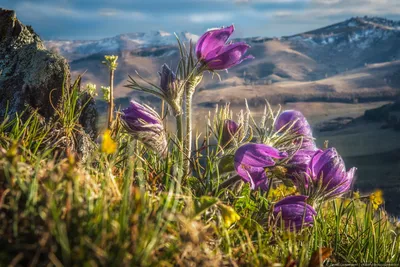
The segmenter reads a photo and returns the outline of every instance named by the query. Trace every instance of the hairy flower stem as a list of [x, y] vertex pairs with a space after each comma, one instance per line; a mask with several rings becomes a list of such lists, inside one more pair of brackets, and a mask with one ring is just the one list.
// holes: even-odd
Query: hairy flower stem
[[184, 171], [184, 175], [188, 175], [191, 173], [190, 166], [190, 160], [192, 149], [192, 101], [193, 95], [197, 86], [202, 80], [202, 74], [198, 74], [196, 75], [192, 75], [188, 81], [185, 86], [185, 104], [186, 126], [186, 136], [184, 144], [184, 150], [185, 156], [183, 169]]
[[178, 141], [179, 151], [179, 162], [178, 166], [179, 170], [182, 170], [184, 162], [184, 153], [183, 143], [184, 139], [183, 134], [183, 117], [182, 113], [175, 115], [176, 121], [177, 137]]
[[185, 101], [186, 107], [185, 113], [186, 111], [186, 136], [184, 146], [184, 150], [185, 156], [183, 169], [184, 171], [184, 175], [189, 175], [190, 173], [190, 159], [192, 148], [192, 113], [191, 115], [193, 92], [194, 94], [195, 87], [189, 83], [186, 92], [186, 97]]
[[108, 111], [108, 128], [111, 129], [111, 127], [113, 119], [114, 101], [113, 96], [113, 87], [114, 75], [114, 71], [112, 68], [110, 71], [110, 95]]

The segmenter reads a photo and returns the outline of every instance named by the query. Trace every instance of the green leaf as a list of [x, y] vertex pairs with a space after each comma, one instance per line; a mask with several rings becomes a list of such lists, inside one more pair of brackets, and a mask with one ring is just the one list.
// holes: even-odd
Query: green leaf
[[194, 202], [194, 210], [195, 212], [194, 217], [198, 216], [199, 215], [206, 210], [214, 205], [218, 202], [218, 198], [207, 196], [202, 196], [201, 198], [195, 201]]
[[230, 155], [222, 157], [220, 161], [218, 166], [220, 174], [221, 174], [234, 171], [234, 157], [233, 155]]

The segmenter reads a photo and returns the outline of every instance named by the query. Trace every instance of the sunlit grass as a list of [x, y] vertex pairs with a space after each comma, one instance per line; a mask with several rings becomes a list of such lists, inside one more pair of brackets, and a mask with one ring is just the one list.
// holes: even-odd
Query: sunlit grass
[[[101, 142], [115, 142], [116, 149], [102, 149], [102, 143], [93, 143], [93, 152], [83, 163], [73, 144], [78, 125], [79, 109], [65, 115], [68, 106], [57, 107], [60, 116], [45, 125], [38, 114], [34, 113], [24, 120], [19, 117], [7, 118], [0, 124], [0, 248], [0, 265], [14, 264], [27, 265], [52, 265], [156, 266], [192, 265], [197, 266], [237, 265], [264, 266], [268, 265], [287, 266], [294, 262], [299, 266], [319, 266], [323, 259], [330, 263], [400, 263], [399, 223], [384, 211], [383, 207], [369, 197], [350, 194], [342, 198], [320, 204], [314, 226], [297, 232], [288, 232], [275, 223], [270, 216], [272, 204], [285, 196], [294, 194], [297, 190], [277, 182], [269, 192], [251, 190], [249, 185], [233, 179], [231, 183], [223, 183], [235, 177], [229, 162], [234, 150], [234, 142], [229, 146], [223, 146], [218, 141], [222, 133], [219, 125], [210, 114], [210, 122], [204, 125], [205, 133], [197, 135], [194, 157], [190, 160], [194, 171], [191, 176], [179, 178], [177, 166], [179, 159], [178, 146], [171, 141], [170, 151], [164, 160], [127, 134], [121, 129], [117, 120], [112, 131]], [[284, 146], [291, 137], [276, 136], [269, 131], [275, 112], [267, 109], [263, 119], [255, 124], [265, 140], [277, 146]], [[244, 114], [238, 114], [244, 125], [252, 124], [250, 117]], [[218, 110], [217, 114], [225, 119], [231, 113]], [[241, 139], [252, 138], [253, 132], [242, 133]], [[73, 92], [64, 97], [74, 98], [78, 92]]]

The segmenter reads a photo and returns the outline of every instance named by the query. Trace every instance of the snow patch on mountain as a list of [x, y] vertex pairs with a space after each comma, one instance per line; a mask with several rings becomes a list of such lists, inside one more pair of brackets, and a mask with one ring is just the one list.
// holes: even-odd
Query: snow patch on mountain
[[[152, 31], [154, 32], [142, 33], [131, 33], [121, 34], [111, 38], [106, 38], [98, 40], [81, 41], [77, 40], [76, 41], [66, 40], [53, 40], [45, 41], [45, 46], [49, 49], [54, 50], [71, 60], [97, 53], [108, 52], [116, 52], [128, 50], [134, 50], [152, 47], [173, 46], [177, 44], [176, 36], [172, 33], [161, 31]], [[199, 36], [186, 32], [182, 32], [177, 35], [180, 40], [184, 42], [191, 40], [194, 42], [198, 41]]]
[[374, 17], [358, 17], [356, 18], [352, 18], [346, 21], [325, 27], [317, 30], [304, 33], [284, 38], [290, 41], [307, 43], [318, 46], [323, 45], [333, 45], [339, 48], [345, 45], [349, 45], [364, 49], [368, 48], [372, 43], [378, 40], [386, 40], [393, 36], [400, 36], [400, 22]]

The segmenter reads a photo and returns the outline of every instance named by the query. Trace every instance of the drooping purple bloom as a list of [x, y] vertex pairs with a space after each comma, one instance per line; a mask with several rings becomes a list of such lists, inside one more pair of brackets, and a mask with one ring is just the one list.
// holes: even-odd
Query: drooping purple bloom
[[306, 203], [308, 196], [298, 195], [296, 196], [289, 196], [276, 203], [274, 207], [273, 214], [277, 221], [277, 225], [283, 224], [285, 228], [289, 228], [291, 230], [299, 230], [306, 226], [312, 226], [314, 221], [314, 217], [317, 213], [312, 206]]
[[160, 88], [166, 93], [174, 87], [174, 83], [176, 80], [176, 74], [171, 70], [167, 64], [163, 64], [161, 70], [161, 72], [158, 72], [160, 76]]
[[162, 120], [156, 111], [147, 106], [142, 105], [132, 100], [128, 108], [122, 110], [121, 121], [124, 127], [132, 136], [162, 155], [166, 153], [167, 142], [164, 129]]
[[222, 70], [227, 69], [239, 64], [244, 60], [253, 58], [255, 57], [249, 56], [244, 57], [244, 55], [250, 46], [244, 42], [232, 43], [227, 44], [227, 42], [234, 30], [234, 26], [232, 25], [225, 28], [213, 29], [208, 31], [201, 36], [196, 45], [196, 55], [199, 61], [200, 61], [210, 70]]
[[337, 152], [335, 148], [330, 148], [323, 151], [321, 150], [316, 152], [313, 156], [308, 166], [307, 171], [307, 175], [311, 180], [313, 182], [314, 186], [319, 194], [323, 194], [324, 198], [331, 198], [346, 193], [350, 188], [354, 178], [356, 168], [354, 167], [347, 171], [346, 170], [345, 164], [342, 158]]
[[259, 144], [249, 143], [240, 147], [236, 152], [234, 158], [234, 162], [235, 170], [243, 180], [250, 183], [252, 189], [258, 189], [256, 188], [267, 189], [268, 187], [268, 178], [265, 172], [265, 168], [270, 167], [275, 165], [275, 159], [282, 159], [287, 157], [287, 153], [281, 152], [275, 148], [264, 144]]
[[227, 119], [224, 122], [222, 133], [222, 138], [221, 143], [224, 145], [230, 142], [235, 135], [239, 129], [239, 126], [235, 121]]
[[291, 131], [300, 135], [305, 136], [312, 136], [312, 131], [310, 125], [307, 120], [301, 112], [294, 110], [287, 110], [283, 112], [282, 112], [277, 119], [275, 125], [275, 130], [281, 132], [286, 130], [290, 128]]

